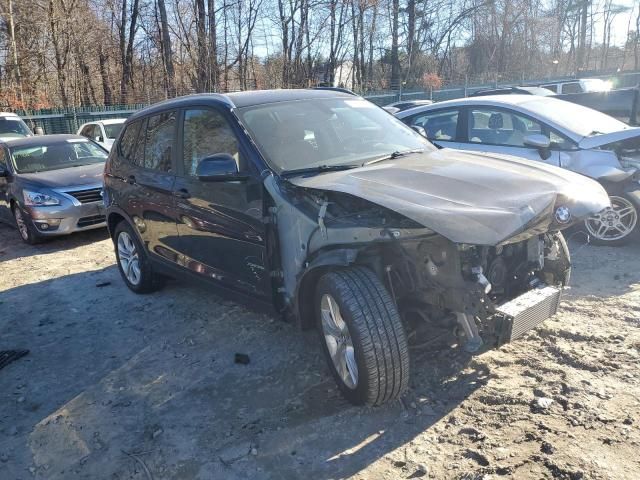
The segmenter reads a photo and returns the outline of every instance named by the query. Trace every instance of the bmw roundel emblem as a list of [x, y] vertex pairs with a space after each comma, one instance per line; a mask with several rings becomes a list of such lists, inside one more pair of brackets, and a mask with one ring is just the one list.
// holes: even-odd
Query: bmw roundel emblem
[[570, 222], [571, 218], [571, 214], [570, 209], [564, 206], [560, 206], [562, 207], [557, 208], [555, 212], [555, 219], [558, 223], [563, 224]]

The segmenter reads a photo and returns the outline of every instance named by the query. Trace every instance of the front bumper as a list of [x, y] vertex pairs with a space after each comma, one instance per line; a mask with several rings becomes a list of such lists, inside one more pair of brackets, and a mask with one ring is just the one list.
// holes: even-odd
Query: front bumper
[[71, 233], [105, 227], [106, 225], [106, 219], [104, 209], [102, 202], [94, 202], [77, 205], [69, 204], [65, 204], [58, 206], [36, 207], [24, 207], [31, 221], [40, 235], [47, 236], [65, 235]]
[[510, 301], [503, 304], [497, 308], [495, 316], [498, 327], [497, 331], [498, 335], [497, 344], [499, 346], [517, 339], [556, 313], [560, 304], [562, 289], [557, 287], [545, 286], [541, 288], [530, 290]]

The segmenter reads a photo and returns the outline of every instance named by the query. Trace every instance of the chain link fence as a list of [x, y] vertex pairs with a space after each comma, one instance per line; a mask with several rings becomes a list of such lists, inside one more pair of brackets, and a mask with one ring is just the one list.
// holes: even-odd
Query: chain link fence
[[[94, 121], [127, 117], [139, 109], [147, 105], [151, 102], [146, 101], [128, 105], [92, 106], [46, 109], [42, 110], [16, 110], [15, 113], [19, 114], [32, 129], [41, 128], [45, 134], [76, 133], [82, 124]], [[461, 79], [461, 83], [449, 83], [441, 88], [433, 89], [406, 89], [360, 92], [363, 97], [380, 106], [403, 100], [416, 100], [429, 99], [435, 102], [465, 97], [480, 90], [502, 86], [517, 85], [535, 85], [573, 79], [576, 77], [564, 77], [560, 76], [551, 78], [509, 81], [503, 76], [492, 81], [472, 82], [467, 78]], [[640, 72], [626, 72], [613, 75], [590, 75], [589, 78], [600, 78], [612, 81], [614, 88], [622, 88], [635, 87], [640, 84]]]

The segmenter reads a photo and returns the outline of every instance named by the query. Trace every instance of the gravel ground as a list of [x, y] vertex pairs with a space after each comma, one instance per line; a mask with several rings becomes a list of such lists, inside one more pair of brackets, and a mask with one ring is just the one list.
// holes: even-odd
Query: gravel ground
[[[200, 287], [171, 281], [161, 293], [138, 297], [126, 289], [115, 266], [112, 247], [105, 231], [89, 232], [31, 247], [22, 244], [16, 231], [0, 225], [0, 350], [27, 348], [30, 354], [0, 370], [0, 479], [314, 479], [482, 478], [637, 479], [640, 466], [640, 243], [620, 249], [573, 245], [574, 267], [573, 288], [566, 294], [561, 313], [515, 344], [471, 358], [452, 350], [415, 354], [412, 360], [412, 386], [404, 401], [373, 409], [351, 407], [341, 399], [325, 365], [316, 335], [222, 299]], [[234, 364], [236, 352], [249, 354], [249, 365]]]

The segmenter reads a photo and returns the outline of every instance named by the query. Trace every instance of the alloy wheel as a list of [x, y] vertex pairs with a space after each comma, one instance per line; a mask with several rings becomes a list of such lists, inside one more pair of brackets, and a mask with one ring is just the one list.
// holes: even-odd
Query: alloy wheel
[[14, 214], [16, 222], [17, 227], [22, 237], [27, 242], [29, 238], [29, 233], [27, 225], [25, 220], [20, 209], [16, 206], [14, 209]]
[[347, 387], [355, 389], [358, 383], [358, 371], [353, 344], [348, 327], [342, 316], [338, 305], [334, 298], [329, 294], [324, 294], [321, 298], [321, 322], [324, 338], [331, 358], [334, 366], [338, 374]]
[[117, 244], [118, 256], [120, 265], [128, 281], [133, 285], [139, 285], [141, 278], [140, 260], [136, 245], [130, 235], [127, 232], [123, 231], [118, 236]]
[[635, 206], [630, 201], [623, 197], [615, 196], [611, 196], [610, 199], [612, 206], [593, 216], [585, 221], [585, 225], [590, 235], [599, 240], [605, 242], [617, 241], [622, 239], [631, 233], [635, 227], [638, 219], [638, 215]]

